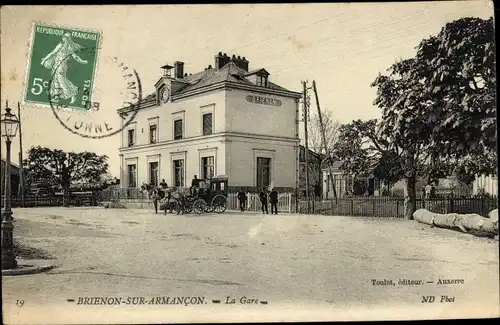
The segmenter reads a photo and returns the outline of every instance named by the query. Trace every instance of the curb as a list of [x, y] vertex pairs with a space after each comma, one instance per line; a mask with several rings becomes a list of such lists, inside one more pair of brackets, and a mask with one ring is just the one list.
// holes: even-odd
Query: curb
[[41, 273], [52, 269], [55, 268], [55, 264], [49, 264], [38, 266], [33, 265], [28, 262], [30, 261], [26, 261], [29, 263], [23, 262], [24, 263], [19, 263], [17, 268], [13, 269], [10, 269], [2, 270], [2, 276], [8, 276], [27, 275]]

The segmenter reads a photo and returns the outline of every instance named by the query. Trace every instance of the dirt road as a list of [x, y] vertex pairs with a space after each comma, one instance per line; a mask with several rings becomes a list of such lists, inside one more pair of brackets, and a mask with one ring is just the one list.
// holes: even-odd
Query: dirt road
[[24, 245], [40, 249], [55, 258], [58, 267], [46, 273], [3, 278], [4, 322], [67, 323], [82, 318], [81, 322], [122, 322], [227, 321], [232, 320], [263, 321], [393, 319], [499, 316], [498, 241], [471, 236], [448, 230], [430, 228], [412, 221], [323, 216], [289, 215], [267, 215], [233, 212], [198, 216], [156, 215], [150, 211], [70, 208], [40, 208], [36, 209], [15, 209], [15, 237]]

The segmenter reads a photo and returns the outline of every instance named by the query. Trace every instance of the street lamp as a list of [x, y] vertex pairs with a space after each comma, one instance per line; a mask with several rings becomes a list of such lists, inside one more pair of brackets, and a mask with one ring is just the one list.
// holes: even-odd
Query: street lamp
[[1, 229], [2, 251], [2, 257], [1, 262], [2, 269], [12, 269], [17, 267], [17, 263], [13, 248], [13, 229], [11, 203], [11, 161], [10, 157], [11, 139], [16, 135], [19, 123], [18, 117], [10, 112], [11, 110], [8, 106], [8, 102], [6, 102], [5, 112], [1, 118], [2, 137], [6, 137], [6, 157], [5, 176], [4, 207], [1, 213], [2, 217]]

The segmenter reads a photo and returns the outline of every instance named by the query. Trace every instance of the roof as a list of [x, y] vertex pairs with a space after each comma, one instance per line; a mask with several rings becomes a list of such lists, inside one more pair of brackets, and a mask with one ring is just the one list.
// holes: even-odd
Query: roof
[[331, 168], [340, 169], [340, 168], [342, 164], [342, 162], [340, 161], [336, 161], [331, 164]]
[[329, 167], [330, 167], [335, 170], [339, 170], [342, 164], [342, 161], [334, 161], [330, 166], [326, 165], [323, 169], [323, 171], [328, 171]]
[[[320, 153], [318, 153], [310, 149], [308, 149], [309, 155], [313, 156], [317, 158], [321, 158], [323, 155]], [[300, 145], [300, 147], [305, 153], [305, 147], [304, 145]]]
[[264, 74], [269, 75], [270, 75], [268, 71], [263, 68], [259, 68], [261, 69], [257, 69], [247, 72], [245, 75], [247, 76], [259, 73], [260, 72], [264, 72]]
[[[239, 67], [232, 61], [231, 61], [220, 69], [210, 69], [194, 74], [185, 77], [184, 80], [190, 84], [175, 94], [179, 94], [193, 90], [208, 86], [222, 82], [230, 82], [247, 85], [251, 85], [257, 87], [261, 87], [256, 85], [244, 78], [248, 73], [247, 71]], [[271, 82], [268, 82], [268, 87], [262, 87], [263, 88], [268, 88], [281, 91], [290, 91], [285, 88]], [[258, 69], [257, 71], [264, 70], [262, 69]]]
[[[19, 169], [19, 166], [11, 161], [11, 167], [13, 167], [17, 169]], [[6, 159], [2, 158], [1, 157], [1, 161], [5, 164], [6, 164]]]
[[[182, 80], [189, 84], [173, 94], [178, 95], [198, 89], [199, 89], [223, 82], [229, 82], [239, 84], [252, 86], [256, 88], [270, 89], [285, 92], [293, 92], [274, 83], [268, 81], [267, 87], [256, 85], [245, 78], [245, 75], [251, 74], [258, 71], [264, 70], [266, 69], [257, 69], [249, 72], [237, 66], [233, 61], [229, 61], [226, 65], [219, 69], [212, 68], [193, 74], [184, 77]], [[148, 102], [154, 100], [157, 94], [153, 93], [143, 98], [142, 102]]]

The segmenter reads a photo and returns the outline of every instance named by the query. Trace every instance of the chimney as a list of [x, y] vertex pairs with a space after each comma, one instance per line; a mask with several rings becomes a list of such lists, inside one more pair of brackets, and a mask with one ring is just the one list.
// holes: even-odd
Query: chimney
[[226, 65], [230, 60], [230, 56], [229, 58], [226, 53], [222, 54], [222, 52], [219, 52], [215, 57], [215, 69], [220, 69]]
[[250, 62], [246, 60], [244, 56], [242, 59], [240, 56], [236, 57], [233, 54], [233, 58], [232, 60], [236, 65], [237, 66], [242, 69], [248, 72], [249, 63]]
[[183, 71], [184, 63], [184, 62], [183, 62], [178, 61], [174, 62], [174, 73], [175, 78], [182, 79], [184, 75], [184, 69]]

